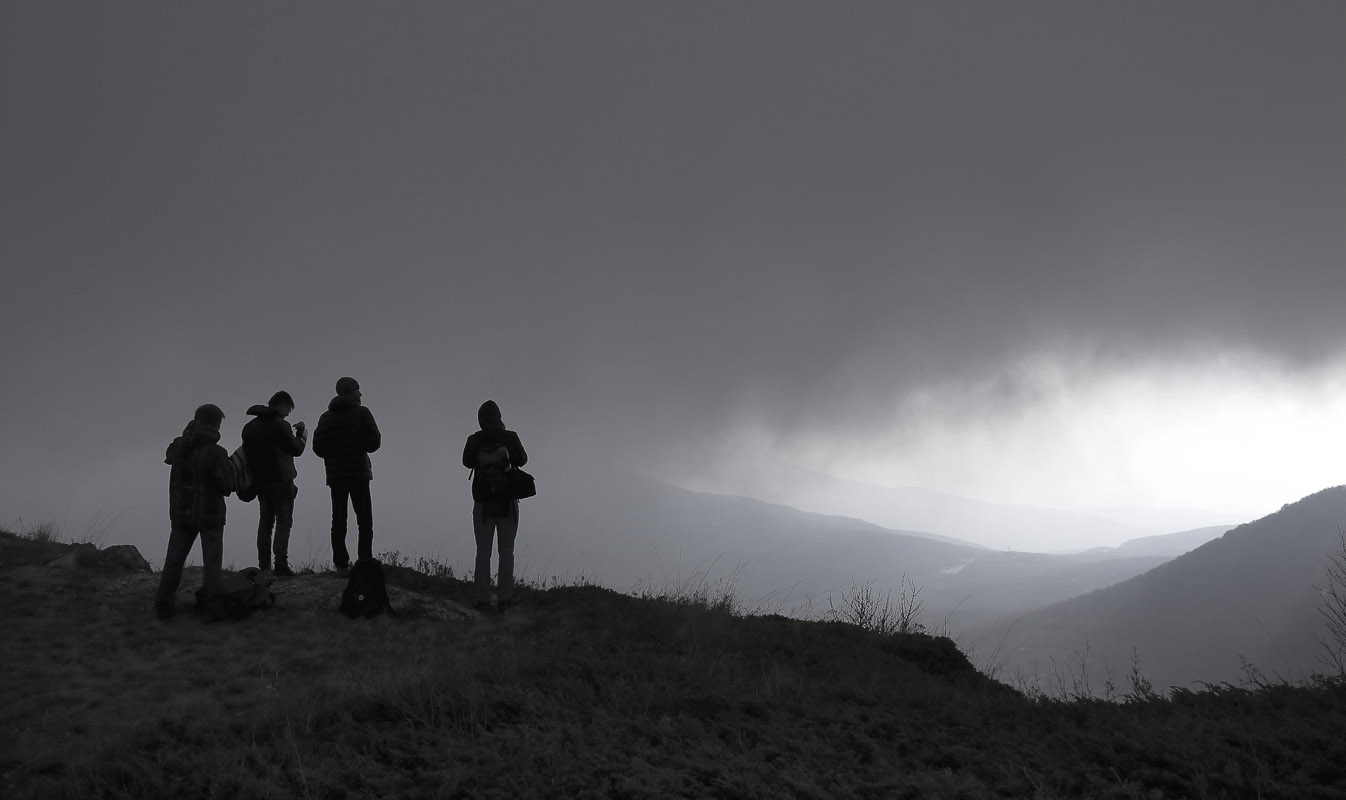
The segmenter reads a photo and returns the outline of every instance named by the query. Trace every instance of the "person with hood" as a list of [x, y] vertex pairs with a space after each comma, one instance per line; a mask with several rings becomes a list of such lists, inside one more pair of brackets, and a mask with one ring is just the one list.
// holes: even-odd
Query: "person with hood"
[[354, 508], [358, 527], [357, 555], [358, 559], [372, 559], [373, 524], [370, 485], [373, 476], [370, 455], [381, 447], [381, 433], [371, 412], [361, 404], [360, 384], [352, 377], [343, 377], [336, 383], [336, 396], [330, 401], [328, 410], [321, 415], [313, 436], [313, 452], [324, 460], [326, 483], [330, 487], [332, 502], [331, 536], [334, 564], [340, 576], [348, 574], [350, 559], [346, 544], [348, 502]]
[[242, 443], [257, 494], [260, 516], [257, 537], [258, 567], [263, 570], [272, 569], [273, 535], [274, 528], [274, 574], [283, 577], [293, 577], [288, 558], [288, 544], [292, 526], [294, 502], [297, 495], [295, 458], [302, 455], [308, 442], [305, 424], [301, 421], [293, 427], [285, 420], [294, 409], [294, 402], [290, 394], [283, 390], [275, 393], [266, 405], [254, 405], [247, 410], [247, 414], [254, 417], [242, 429]]
[[478, 410], [479, 430], [468, 437], [463, 450], [462, 464], [472, 471], [473, 527], [476, 544], [476, 554], [474, 578], [475, 604], [480, 607], [489, 606], [492, 540], [498, 535], [499, 571], [497, 583], [497, 604], [502, 609], [512, 602], [514, 547], [519, 521], [519, 503], [510, 492], [506, 473], [512, 468], [525, 466], [528, 458], [517, 433], [504, 427], [499, 406], [489, 399]]
[[174, 616], [176, 594], [181, 581], [184, 564], [198, 535], [201, 541], [207, 619], [220, 619], [223, 610], [219, 603], [222, 585], [223, 530], [226, 519], [225, 497], [231, 493], [231, 471], [228, 454], [218, 443], [224, 414], [218, 406], [207, 404], [199, 407], [181, 435], [175, 438], [167, 448], [165, 462], [171, 466], [169, 483], [171, 532], [155, 603], [156, 614], [161, 620]]

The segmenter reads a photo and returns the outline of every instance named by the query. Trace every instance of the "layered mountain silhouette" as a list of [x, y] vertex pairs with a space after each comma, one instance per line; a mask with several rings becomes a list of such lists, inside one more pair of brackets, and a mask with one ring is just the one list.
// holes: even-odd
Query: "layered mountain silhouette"
[[1337, 533], [1346, 523], [1346, 486], [1318, 492], [1259, 520], [1234, 528], [1218, 539], [1134, 578], [1028, 614], [1005, 616], [998, 624], [974, 635], [984, 650], [999, 643], [1006, 672], [1038, 680], [1061, 668], [1079, 671], [1087, 647], [1088, 667], [1096, 677], [1110, 669], [1121, 675], [1131, 669], [1133, 648], [1141, 670], [1158, 688], [1239, 681], [1260, 674], [1294, 680], [1324, 669], [1315, 637], [1323, 635], [1318, 589], [1325, 581], [1324, 567], [1330, 555], [1341, 548]]

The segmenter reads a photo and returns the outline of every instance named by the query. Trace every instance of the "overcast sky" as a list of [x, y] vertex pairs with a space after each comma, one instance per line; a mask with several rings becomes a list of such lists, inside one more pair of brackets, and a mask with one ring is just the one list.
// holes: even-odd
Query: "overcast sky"
[[1346, 475], [1346, 115], [1343, 2], [879, 2], [462, 2], [118, 3], [11, 0], [0, 8], [0, 270], [0, 521], [58, 519], [77, 530], [92, 512], [167, 511], [162, 449], [203, 401], [226, 409], [224, 445], [235, 447], [246, 407], [285, 387], [312, 425], [343, 374], [357, 377], [386, 435], [375, 483], [401, 486], [400, 502], [433, 506], [438, 491], [465, 492], [457, 458], [481, 400], [495, 398], [538, 458], [574, 469], [618, 463], [669, 476], [714, 474], [725, 451], [760, 452], [847, 477], [1038, 505], [1165, 505], [1265, 513]]

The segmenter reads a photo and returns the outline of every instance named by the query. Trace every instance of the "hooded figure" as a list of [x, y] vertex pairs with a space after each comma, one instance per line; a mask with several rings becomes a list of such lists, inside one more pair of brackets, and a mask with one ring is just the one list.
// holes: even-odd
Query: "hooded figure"
[[[202, 559], [205, 571], [204, 588], [208, 598], [215, 599], [220, 594], [224, 527], [226, 519], [225, 497], [230, 493], [230, 469], [227, 452], [218, 444], [224, 413], [213, 403], [199, 406], [182, 433], [167, 446], [165, 463], [170, 465], [169, 492], [170, 539], [155, 603], [156, 612], [162, 620], [174, 615], [176, 593], [181, 581], [183, 566], [197, 537], [201, 538]], [[213, 616], [212, 608], [207, 607], [207, 616]]]
[[243, 447], [256, 489], [260, 515], [257, 540], [259, 569], [271, 569], [273, 548], [272, 533], [274, 527], [275, 574], [284, 577], [294, 575], [288, 564], [288, 542], [292, 525], [294, 501], [297, 496], [295, 458], [302, 455], [308, 441], [303, 421], [293, 427], [285, 420], [294, 408], [294, 401], [287, 391], [278, 391], [266, 405], [254, 405], [247, 410], [247, 414], [254, 417], [242, 430]]
[[517, 433], [506, 428], [502, 420], [500, 409], [494, 401], [488, 400], [481, 405], [478, 411], [479, 430], [468, 437], [465, 443], [462, 460], [463, 465], [472, 470], [473, 525], [476, 548], [474, 580], [476, 606], [488, 606], [490, 602], [490, 566], [492, 542], [498, 532], [499, 569], [497, 599], [500, 608], [512, 603], [514, 547], [519, 521], [519, 505], [516, 499], [502, 495], [500, 487], [509, 485], [505, 475], [509, 470], [526, 465], [528, 458]]
[[195, 419], [187, 423], [182, 434], [174, 439], [166, 449], [165, 463], [170, 465], [170, 522], [176, 526], [197, 529], [223, 528], [226, 520], [225, 498], [230, 492], [228, 454], [218, 443], [221, 437], [219, 425], [223, 418], [222, 411], [217, 421]]
[[372, 465], [369, 455], [381, 447], [381, 433], [371, 412], [362, 405], [360, 386], [354, 378], [344, 377], [336, 383], [336, 395], [320, 418], [313, 437], [313, 452], [324, 460], [326, 479], [332, 498], [332, 525], [331, 532], [334, 563], [339, 573], [345, 573], [349, 569], [350, 560], [345, 541], [347, 529], [347, 504], [354, 506], [358, 528], [357, 557], [363, 559], [372, 559], [372, 502], [370, 492]]

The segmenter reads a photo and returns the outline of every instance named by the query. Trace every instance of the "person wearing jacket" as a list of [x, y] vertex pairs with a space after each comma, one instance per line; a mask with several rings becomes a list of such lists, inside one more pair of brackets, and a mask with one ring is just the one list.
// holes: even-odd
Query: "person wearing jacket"
[[330, 487], [332, 502], [332, 518], [331, 537], [334, 563], [340, 576], [349, 571], [350, 558], [346, 545], [348, 502], [354, 508], [358, 527], [357, 556], [361, 559], [372, 559], [373, 524], [370, 485], [373, 476], [370, 455], [381, 447], [381, 433], [371, 412], [362, 405], [359, 383], [352, 377], [343, 377], [336, 383], [336, 395], [320, 418], [313, 437], [313, 452], [324, 460], [326, 483]]
[[499, 572], [497, 583], [497, 604], [502, 609], [512, 602], [514, 547], [519, 521], [519, 502], [509, 494], [506, 473], [512, 468], [525, 466], [528, 458], [517, 433], [505, 428], [499, 407], [494, 401], [488, 400], [481, 405], [478, 411], [479, 430], [468, 437], [465, 443], [462, 460], [463, 465], [472, 470], [473, 527], [476, 544], [476, 557], [474, 570], [475, 604], [480, 607], [490, 606], [491, 543], [498, 533]]
[[295, 458], [303, 455], [307, 442], [307, 432], [302, 421], [293, 427], [285, 420], [294, 409], [293, 398], [285, 391], [277, 391], [266, 405], [254, 405], [245, 412], [254, 418], [245, 425], [242, 431], [242, 444], [256, 490], [260, 516], [257, 537], [258, 565], [260, 569], [271, 570], [274, 544], [274, 574], [283, 577], [293, 577], [288, 558], [288, 545], [293, 519], [294, 502], [297, 495]]
[[176, 594], [181, 581], [184, 564], [198, 535], [201, 540], [207, 619], [217, 619], [223, 614], [218, 602], [221, 591], [223, 532], [226, 519], [225, 497], [231, 493], [231, 473], [228, 454], [218, 443], [224, 414], [218, 406], [207, 404], [199, 407], [181, 435], [175, 438], [166, 449], [165, 462], [171, 466], [169, 482], [171, 532], [155, 603], [156, 614], [161, 620], [174, 616]]

